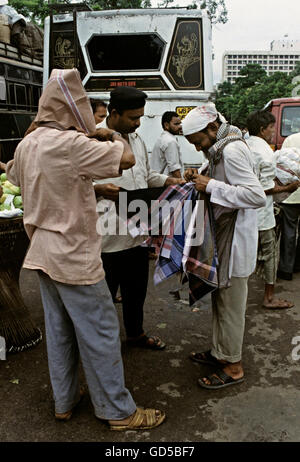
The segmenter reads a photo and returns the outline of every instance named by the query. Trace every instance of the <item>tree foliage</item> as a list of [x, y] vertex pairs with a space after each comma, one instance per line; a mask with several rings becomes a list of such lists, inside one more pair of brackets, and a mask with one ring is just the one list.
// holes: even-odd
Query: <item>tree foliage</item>
[[[49, 15], [49, 5], [47, 0], [9, 0], [8, 3], [11, 6], [19, 13], [25, 16], [25, 18], [40, 25], [44, 23], [44, 19]], [[63, 3], [70, 3], [70, 0], [68, 0]]]
[[[72, 4], [71, 0], [66, 0], [62, 2], [56, 0], [48, 2], [48, 0], [9, 0], [8, 4], [14, 8], [21, 14], [22, 14], [31, 21], [43, 26], [43, 24], [45, 19], [50, 13], [49, 3], [60, 4], [58, 3]], [[151, 0], [86, 0], [85, 3], [95, 10], [102, 10], [117, 9], [146, 8], [151, 7]], [[79, 4], [80, 0], [78, 0]]]
[[[20, 14], [22, 14], [31, 21], [43, 26], [45, 18], [49, 15], [50, 10], [48, 0], [9, 0], [8, 2], [10, 6], [14, 7]], [[227, 22], [227, 17], [228, 13], [225, 4], [225, 0], [192, 0], [192, 3], [187, 8], [198, 8], [206, 10], [209, 17], [212, 23], [222, 22], [223, 23]], [[151, 8], [151, 0], [86, 0], [85, 2], [95, 10], [123, 9], [140, 8]], [[161, 8], [165, 8], [170, 6], [175, 7], [174, 2], [176, 0], [161, 0], [163, 1], [157, 5]], [[66, 0], [62, 2], [58, 0], [50, 0], [50, 3], [62, 3], [70, 4], [72, 0]]]
[[151, 0], [88, 0], [90, 1], [85, 1], [95, 10], [99, 10], [120, 9], [129, 9], [146, 8], [151, 7]]
[[225, 4], [225, 0], [198, 0], [201, 9], [205, 9], [212, 23], [226, 23], [228, 20], [228, 12]]
[[235, 83], [225, 82], [219, 85], [216, 96], [216, 105], [219, 111], [226, 117], [229, 122], [239, 126], [245, 126], [247, 117], [252, 111], [262, 109], [266, 103], [275, 98], [290, 97], [293, 87], [292, 80], [294, 76], [300, 74], [300, 62], [296, 67], [295, 71], [289, 75], [282, 72], [276, 72], [268, 77], [263, 68], [257, 64], [247, 64], [240, 72], [241, 77], [237, 78]]

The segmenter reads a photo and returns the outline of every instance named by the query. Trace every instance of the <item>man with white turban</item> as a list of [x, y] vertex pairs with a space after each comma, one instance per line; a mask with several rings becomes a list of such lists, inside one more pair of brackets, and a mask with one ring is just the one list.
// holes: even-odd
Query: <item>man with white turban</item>
[[214, 218], [216, 242], [218, 254], [218, 288], [212, 295], [213, 321], [212, 348], [205, 352], [191, 353], [190, 358], [194, 361], [213, 365], [217, 368], [215, 373], [198, 380], [199, 386], [210, 389], [218, 389], [242, 382], [245, 378], [241, 362], [248, 286], [247, 285], [249, 276], [255, 270], [258, 235], [256, 209], [265, 205], [266, 196], [256, 176], [251, 153], [245, 142], [239, 129], [229, 125], [217, 111], [213, 103], [206, 103], [194, 109], [187, 115], [182, 124], [183, 134], [191, 144], [195, 145], [197, 151], [203, 151], [208, 160], [199, 173], [196, 169], [190, 169], [185, 172], [185, 179], [194, 181], [197, 190], [209, 194]]

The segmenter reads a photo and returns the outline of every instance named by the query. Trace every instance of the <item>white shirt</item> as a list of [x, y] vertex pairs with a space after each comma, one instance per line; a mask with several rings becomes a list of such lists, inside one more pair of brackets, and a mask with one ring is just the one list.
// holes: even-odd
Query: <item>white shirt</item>
[[300, 133], [295, 133], [297, 134], [293, 134], [285, 138], [285, 139], [282, 145], [282, 148], [286, 148], [291, 147], [300, 148]]
[[[224, 149], [223, 154], [225, 174], [229, 184], [214, 179], [210, 180], [206, 188], [207, 193], [210, 193], [210, 202], [234, 209], [239, 209], [235, 226], [231, 251], [229, 267], [229, 277], [247, 277], [253, 273], [256, 265], [258, 234], [256, 209], [265, 206], [266, 202], [266, 197], [262, 187], [259, 182], [254, 169], [254, 163], [250, 151], [242, 141], [238, 141], [227, 144]], [[201, 171], [205, 168], [205, 164], [201, 169]]]
[[[104, 180], [96, 180], [95, 183], [103, 184], [106, 183], [112, 183], [127, 190], [133, 190], [152, 187], [162, 187], [167, 179], [167, 175], [160, 174], [154, 171], [150, 168], [147, 150], [142, 138], [136, 133], [131, 133], [129, 136], [129, 143], [136, 160], [135, 165], [131, 168], [123, 171], [122, 176], [117, 178], [108, 178]], [[132, 237], [128, 232], [124, 235], [118, 235], [118, 216], [116, 213], [115, 202], [105, 199], [99, 199], [97, 208], [105, 206], [109, 208], [109, 212], [106, 216], [107, 219], [117, 222], [117, 227], [114, 234], [102, 234], [102, 252], [115, 252], [131, 248], [142, 244], [146, 238], [142, 236]], [[106, 122], [105, 118], [101, 123], [96, 126], [97, 128], [102, 127], [108, 128]], [[100, 217], [104, 214], [100, 212]]]
[[[274, 188], [275, 184], [274, 180], [276, 176], [276, 158], [273, 151], [267, 142], [260, 137], [255, 136], [251, 136], [247, 139], [247, 143], [252, 153], [255, 164], [256, 173], [260, 182], [260, 183], [265, 191]], [[266, 203], [265, 207], [257, 209], [258, 231], [268, 230], [274, 228], [276, 224], [274, 215], [273, 196], [272, 194], [266, 196]]]
[[182, 176], [184, 172], [184, 168], [182, 159], [182, 155], [180, 149], [176, 136], [165, 130], [164, 130], [160, 136], [157, 140], [153, 148], [151, 156], [151, 160], [150, 164], [152, 169], [160, 173], [164, 173], [168, 175], [177, 170], [180, 170]]
[[[282, 148], [286, 148], [291, 147], [300, 148], [300, 133], [296, 133], [287, 137], [284, 141], [282, 145]], [[299, 204], [300, 202], [300, 188], [299, 188], [291, 194], [289, 196], [287, 199], [283, 201], [283, 204]]]

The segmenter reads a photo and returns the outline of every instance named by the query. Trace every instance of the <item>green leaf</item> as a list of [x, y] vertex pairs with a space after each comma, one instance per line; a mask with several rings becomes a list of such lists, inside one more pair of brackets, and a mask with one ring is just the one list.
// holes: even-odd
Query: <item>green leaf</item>
[[9, 381], [11, 382], [9, 383], [18, 384], [19, 384], [19, 379], [14, 379]]

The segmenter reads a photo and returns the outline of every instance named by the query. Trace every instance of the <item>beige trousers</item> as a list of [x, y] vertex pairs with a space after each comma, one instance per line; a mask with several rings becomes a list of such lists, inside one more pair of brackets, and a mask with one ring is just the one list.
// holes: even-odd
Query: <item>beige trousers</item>
[[242, 349], [244, 333], [248, 290], [248, 277], [231, 277], [231, 287], [215, 291], [212, 295], [213, 324], [212, 328], [213, 332], [212, 337], [212, 346], [211, 354], [218, 359], [225, 360], [232, 363], [239, 362], [242, 356]]

